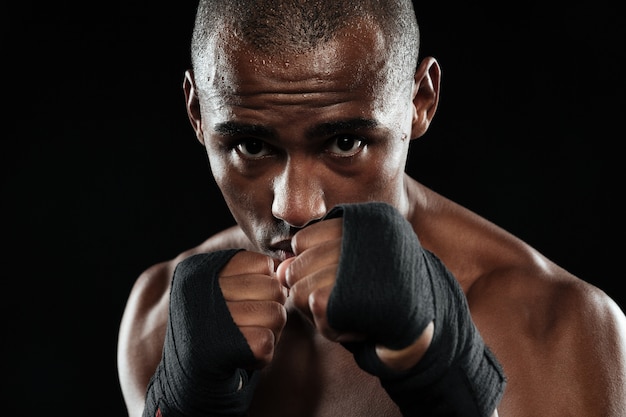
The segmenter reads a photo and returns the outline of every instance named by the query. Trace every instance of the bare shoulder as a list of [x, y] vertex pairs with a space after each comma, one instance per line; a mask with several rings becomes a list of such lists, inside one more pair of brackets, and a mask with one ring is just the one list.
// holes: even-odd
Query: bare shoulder
[[500, 407], [502, 412], [513, 409], [526, 410], [528, 415], [621, 416], [626, 412], [626, 319], [617, 304], [600, 289], [577, 277], [547, 259], [526, 244], [510, 243], [519, 256], [510, 256], [510, 263], [493, 263], [494, 267], [475, 280], [467, 294], [472, 316], [486, 343], [500, 360], [509, 380], [509, 387]]
[[183, 252], [171, 259], [152, 265], [142, 272], [135, 282], [130, 292], [119, 328], [117, 358], [120, 383], [130, 416], [141, 415], [144, 402], [145, 389], [160, 360], [167, 320], [170, 284], [176, 265], [181, 261], [194, 254], [230, 248], [249, 248], [250, 245], [240, 229], [233, 227], [211, 237], [197, 246]]
[[173, 258], [153, 265], [146, 269], [137, 279], [131, 291], [129, 302], [138, 304], [140, 311], [145, 311], [147, 307], [153, 307], [160, 304], [165, 296], [169, 291], [170, 282], [175, 268], [178, 263], [190, 256], [199, 253], [206, 253], [223, 249], [240, 248], [251, 249], [251, 245], [239, 227], [232, 227], [212, 236], [197, 246], [186, 250], [182, 252]]
[[240, 248], [251, 249], [249, 242], [238, 227], [231, 227], [209, 238], [197, 246], [184, 251], [173, 258], [150, 266], [139, 276], [133, 286], [128, 300], [123, 324], [129, 321], [145, 326], [151, 322], [148, 316], [156, 309], [160, 311], [164, 308], [163, 303], [167, 302], [171, 279], [177, 264], [186, 258], [194, 254], [232, 248]]
[[530, 264], [525, 267], [513, 267], [508, 270], [495, 270], [475, 282], [467, 296], [473, 318], [486, 343], [494, 352], [501, 362], [509, 380], [507, 391], [500, 410], [528, 409], [529, 415], [582, 415], [623, 416], [626, 412], [626, 318], [617, 304], [600, 289], [574, 276], [552, 264]]
[[[476, 280], [466, 295], [473, 315], [479, 323], [511, 328], [520, 335], [530, 335], [533, 339], [552, 343], [570, 341], [579, 346], [588, 341], [614, 337], [623, 339], [625, 327], [624, 314], [617, 304], [603, 291], [536, 254], [534, 257], [529, 257], [526, 263], [505, 267], [495, 268]], [[534, 251], [529, 247], [528, 252]]]
[[626, 415], [626, 319], [622, 310], [606, 293], [557, 265], [525, 242], [476, 214], [425, 188], [417, 188], [423, 202], [412, 222], [424, 246], [439, 256], [459, 281], [466, 294], [472, 317], [484, 340], [501, 362], [509, 381], [499, 410], [501, 415], [530, 416], [585, 416], [598, 415], [615, 417]]

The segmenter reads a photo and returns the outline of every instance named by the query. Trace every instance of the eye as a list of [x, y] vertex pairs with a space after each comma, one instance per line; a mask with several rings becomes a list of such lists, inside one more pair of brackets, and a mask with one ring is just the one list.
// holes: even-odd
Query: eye
[[251, 138], [240, 141], [236, 146], [237, 152], [247, 158], [255, 159], [264, 157], [271, 153], [271, 150], [267, 144], [263, 141], [258, 139]]
[[355, 155], [365, 146], [361, 137], [346, 135], [342, 136], [337, 136], [331, 139], [328, 149], [329, 152], [338, 156], [345, 157], [349, 157]]

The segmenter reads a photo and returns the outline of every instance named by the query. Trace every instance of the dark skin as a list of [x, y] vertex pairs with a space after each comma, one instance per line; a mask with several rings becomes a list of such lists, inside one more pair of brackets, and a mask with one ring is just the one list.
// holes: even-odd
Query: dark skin
[[[436, 59], [423, 57], [411, 82], [392, 84], [388, 77], [385, 51], [374, 26], [363, 24], [302, 55], [268, 56], [227, 35], [210, 45], [221, 60], [206, 59], [201, 74], [187, 71], [184, 86], [188, 114], [199, 141], [206, 147], [212, 172], [238, 225], [225, 231], [169, 261], [152, 266], [140, 276], [131, 293], [121, 325], [118, 353], [120, 380], [130, 417], [141, 416], [147, 383], [159, 363], [167, 318], [169, 286], [175, 264], [191, 254], [233, 247], [249, 249], [236, 255], [221, 272], [219, 282], [231, 313], [264, 372], [249, 415], [350, 416], [399, 416], [399, 411], [380, 386], [378, 379], [361, 371], [339, 341], [357, 340], [365, 335], [336, 332], [326, 321], [326, 305], [335, 281], [342, 232], [340, 220], [317, 221], [336, 204], [377, 200], [391, 203], [409, 220], [424, 247], [435, 253], [455, 276], [467, 297], [473, 319], [482, 336], [502, 364], [509, 381], [495, 416], [623, 416], [626, 412], [626, 320], [622, 311], [600, 290], [575, 277], [511, 234], [415, 181], [403, 172], [409, 143], [425, 134], [437, 108], [441, 73]], [[431, 341], [433, 322], [413, 344], [397, 352], [379, 344], [377, 354], [392, 369], [406, 369], [419, 361]]]

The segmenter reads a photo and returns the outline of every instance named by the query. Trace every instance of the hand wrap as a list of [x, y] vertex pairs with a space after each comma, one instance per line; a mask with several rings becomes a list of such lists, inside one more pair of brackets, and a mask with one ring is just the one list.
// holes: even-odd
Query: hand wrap
[[[410, 223], [393, 207], [384, 203], [345, 204], [334, 208], [326, 217], [343, 217], [343, 233], [341, 254], [336, 283], [330, 296], [327, 311], [329, 325], [339, 331], [358, 332], [369, 336], [365, 342], [343, 344], [353, 353], [358, 366], [379, 378], [383, 387], [406, 416], [430, 415], [445, 416], [487, 417], [495, 409], [502, 396], [506, 381], [500, 365], [484, 343], [471, 318], [466, 298], [458, 282], [435, 255], [422, 247]], [[393, 349], [401, 349], [413, 343], [433, 319], [435, 328], [431, 345], [419, 363], [411, 369], [401, 372], [393, 371], [382, 363], [374, 350], [377, 344]]]
[[256, 373], [252, 374], [244, 369], [253, 367], [255, 359], [243, 335], [233, 321], [219, 286], [218, 273], [238, 250], [226, 250], [212, 253], [193, 255], [178, 264], [174, 273], [170, 295], [169, 315], [162, 358], [148, 386], [144, 417], [154, 417], [159, 408], [163, 417], [230, 416], [245, 416], [257, 381]]

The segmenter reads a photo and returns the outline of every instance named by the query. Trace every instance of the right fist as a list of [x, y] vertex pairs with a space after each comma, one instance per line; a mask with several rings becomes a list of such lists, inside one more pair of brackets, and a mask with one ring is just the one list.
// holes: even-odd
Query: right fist
[[238, 416], [246, 414], [258, 379], [256, 369], [266, 365], [273, 359], [274, 347], [286, 322], [286, 291], [275, 276], [273, 260], [261, 254], [232, 249], [192, 255], [178, 264], [174, 273], [170, 295], [169, 315], [161, 361], [148, 386], [144, 416], [154, 417], [159, 409], [167, 417], [192, 417], [209, 415]]
[[219, 285], [233, 320], [245, 338], [260, 368], [269, 364], [273, 358], [274, 350], [287, 319], [285, 304], [288, 291], [274, 275], [274, 262], [272, 258], [255, 252], [241, 251], [236, 254], [224, 267], [219, 273]]

